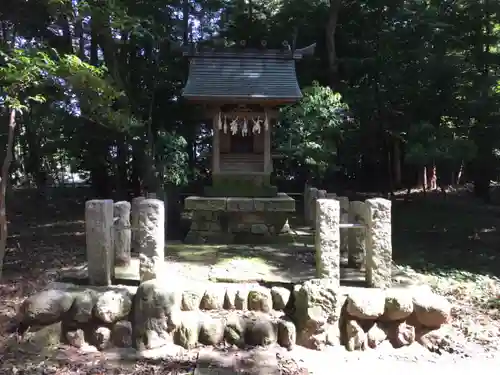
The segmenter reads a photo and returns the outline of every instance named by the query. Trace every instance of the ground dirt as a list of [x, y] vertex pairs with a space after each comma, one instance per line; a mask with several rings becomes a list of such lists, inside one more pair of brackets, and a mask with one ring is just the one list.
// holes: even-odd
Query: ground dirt
[[79, 266], [85, 262], [84, 201], [91, 196], [83, 189], [57, 189], [45, 202], [30, 191], [14, 192], [8, 198], [9, 240], [3, 279], [0, 285], [0, 374], [190, 374], [231, 374], [236, 373], [259, 374], [331, 374], [333, 367], [337, 371], [366, 371], [367, 366], [384, 371], [450, 370], [468, 372], [474, 367], [497, 369], [500, 363], [500, 255], [498, 248], [500, 233], [497, 228], [500, 221], [500, 208], [481, 205], [465, 195], [458, 198], [429, 195], [425, 197], [412, 195], [407, 203], [396, 197], [393, 206], [393, 243], [395, 268], [430, 285], [453, 303], [453, 318], [449, 335], [450, 347], [446, 353], [431, 353], [416, 345], [398, 350], [386, 347], [364, 353], [348, 353], [342, 348], [332, 348], [323, 353], [297, 348], [289, 352], [279, 348], [238, 351], [226, 348], [200, 350], [169, 356], [164, 361], [132, 360], [122, 353], [82, 353], [67, 347], [52, 348], [42, 351], [34, 345], [18, 345], [14, 336], [6, 332], [22, 300], [56, 279], [63, 268]]

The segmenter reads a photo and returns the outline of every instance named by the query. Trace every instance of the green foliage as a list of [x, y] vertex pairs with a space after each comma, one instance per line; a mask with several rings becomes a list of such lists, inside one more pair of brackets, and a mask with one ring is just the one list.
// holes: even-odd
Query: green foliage
[[341, 141], [346, 117], [347, 105], [342, 102], [341, 94], [333, 92], [329, 87], [322, 86], [315, 81], [312, 86], [303, 90], [304, 98], [296, 105], [286, 107], [281, 111], [282, 122], [277, 131], [276, 136], [279, 142], [279, 151], [303, 165], [308, 165], [319, 173], [323, 173], [334, 165], [336, 145]]
[[471, 160], [476, 156], [477, 150], [474, 142], [457, 133], [458, 129], [442, 126], [437, 129], [432, 125], [428, 123], [421, 123], [410, 127], [407, 139], [408, 146], [407, 146], [405, 162], [419, 166], [423, 166], [435, 163], [438, 165], [444, 163], [459, 163], [463, 161], [467, 162]]

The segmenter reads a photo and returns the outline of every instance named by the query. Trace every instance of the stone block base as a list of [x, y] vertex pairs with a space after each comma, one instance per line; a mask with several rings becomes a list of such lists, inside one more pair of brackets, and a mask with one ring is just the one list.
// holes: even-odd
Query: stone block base
[[204, 243], [221, 244], [236, 243], [252, 243], [262, 241], [263, 238], [274, 237], [284, 233], [289, 229], [286, 222], [291, 212], [295, 212], [295, 201], [287, 195], [281, 193], [273, 198], [223, 197], [188, 197], [185, 201], [185, 209], [192, 211], [192, 221], [190, 230], [186, 237], [184, 242], [197, 244]]

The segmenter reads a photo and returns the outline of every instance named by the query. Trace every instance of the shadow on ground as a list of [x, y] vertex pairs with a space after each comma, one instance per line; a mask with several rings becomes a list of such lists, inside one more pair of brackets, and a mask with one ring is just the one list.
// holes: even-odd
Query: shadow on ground
[[463, 273], [463, 278], [467, 277], [466, 273], [500, 276], [500, 254], [498, 248], [500, 241], [500, 234], [497, 227], [500, 221], [500, 209], [490, 206], [486, 206], [466, 198], [457, 201], [452, 199], [448, 201], [441, 197], [419, 198], [409, 202], [397, 201], [393, 202], [393, 258], [397, 264], [409, 266], [420, 272], [446, 273], [453, 272]]

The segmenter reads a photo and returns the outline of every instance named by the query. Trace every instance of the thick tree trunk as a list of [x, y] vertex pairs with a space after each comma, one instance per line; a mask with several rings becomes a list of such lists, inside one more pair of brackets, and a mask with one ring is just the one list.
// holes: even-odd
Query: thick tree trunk
[[9, 174], [9, 170], [12, 160], [12, 154], [16, 124], [15, 119], [16, 111], [12, 108], [10, 115], [6, 152], [1, 171], [0, 192], [0, 280], [2, 277], [3, 265], [4, 257], [6, 252], [8, 232], [7, 224], [6, 201], [6, 196]]

